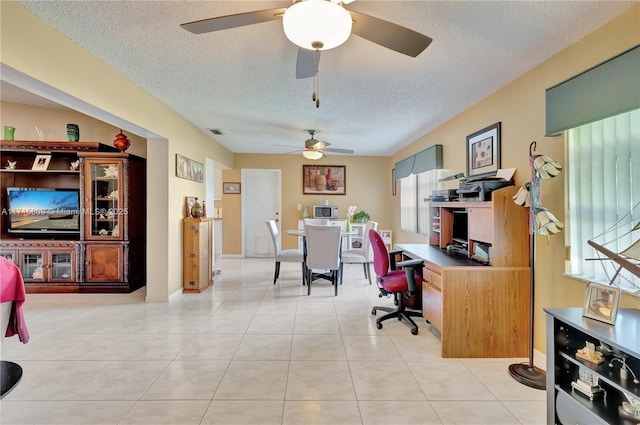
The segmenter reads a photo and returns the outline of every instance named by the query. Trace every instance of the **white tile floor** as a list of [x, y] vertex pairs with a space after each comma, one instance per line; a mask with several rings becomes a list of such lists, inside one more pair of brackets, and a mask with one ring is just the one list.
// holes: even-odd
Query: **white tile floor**
[[359, 265], [345, 265], [345, 279], [336, 298], [328, 282], [313, 285], [311, 297], [300, 284], [299, 266], [283, 263], [279, 284], [272, 285], [273, 260], [223, 260], [223, 271], [213, 287], [200, 294], [185, 294], [169, 304], [144, 303], [144, 289], [132, 294], [29, 294], [25, 308], [31, 342], [22, 345], [16, 336], [3, 341], [1, 358], [19, 363], [25, 371], [21, 383], [0, 402], [0, 424], [20, 424], [225, 424], [374, 424], [391, 425], [414, 424], [545, 424], [545, 392], [524, 387], [507, 375], [508, 364], [526, 359], [441, 359], [440, 344], [424, 321], [419, 321], [420, 335], [413, 336], [406, 325], [391, 319], [379, 331], [370, 312], [372, 305], [391, 304], [389, 299], [378, 299], [376, 287], [369, 286]]

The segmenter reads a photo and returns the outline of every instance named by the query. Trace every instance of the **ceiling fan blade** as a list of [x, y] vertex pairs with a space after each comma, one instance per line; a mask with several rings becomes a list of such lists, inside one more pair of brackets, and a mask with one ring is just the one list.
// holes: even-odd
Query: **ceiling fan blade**
[[286, 9], [287, 8], [277, 8], [258, 11], [235, 14], [212, 18], [181, 24], [182, 28], [195, 34], [200, 34], [228, 29], [250, 25], [274, 20], [281, 19]]
[[352, 33], [382, 46], [403, 54], [413, 57], [418, 56], [432, 42], [431, 38], [408, 28], [371, 16], [349, 10], [354, 22], [353, 21]]
[[332, 144], [324, 141], [320, 141], [318, 140], [313, 148], [322, 150], [331, 145]]
[[306, 49], [299, 48], [297, 56], [296, 67], [296, 79], [301, 79], [313, 77], [317, 74], [319, 65], [320, 51], [314, 51]]
[[354, 150], [350, 149], [330, 148], [324, 148], [326, 149], [322, 149], [322, 151], [327, 152], [339, 153], [348, 154], [353, 154], [354, 152]]

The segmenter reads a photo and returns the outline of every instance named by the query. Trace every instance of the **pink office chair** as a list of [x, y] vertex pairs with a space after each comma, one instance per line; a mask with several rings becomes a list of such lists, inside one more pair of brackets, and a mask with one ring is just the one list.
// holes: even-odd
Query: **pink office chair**
[[373, 261], [375, 273], [378, 277], [377, 281], [381, 296], [394, 295], [394, 302], [397, 308], [393, 308], [378, 306], [373, 307], [372, 313], [374, 316], [379, 309], [388, 313], [376, 319], [377, 329], [383, 329], [382, 321], [392, 318], [396, 318], [404, 322], [411, 327], [411, 334], [418, 335], [418, 327], [411, 317], [422, 317], [421, 311], [414, 311], [406, 309], [412, 297], [419, 296], [418, 284], [421, 288], [423, 260], [409, 260], [396, 263], [395, 255], [403, 251], [388, 251], [383, 239], [378, 230], [370, 229], [369, 236], [374, 257]]

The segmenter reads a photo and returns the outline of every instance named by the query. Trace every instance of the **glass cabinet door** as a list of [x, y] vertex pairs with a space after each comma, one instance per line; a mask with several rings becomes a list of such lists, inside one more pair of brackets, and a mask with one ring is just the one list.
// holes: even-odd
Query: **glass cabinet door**
[[50, 274], [49, 279], [53, 281], [58, 281], [75, 280], [73, 262], [73, 252], [51, 252], [51, 259], [49, 267]]
[[8, 260], [13, 263], [16, 261], [15, 250], [6, 250], [2, 249], [4, 250], [0, 250], [0, 255]]
[[45, 281], [44, 270], [44, 266], [45, 252], [21, 252], [20, 257], [20, 264], [19, 264], [24, 281]]
[[123, 217], [127, 212], [123, 207], [122, 201], [123, 197], [122, 190], [123, 160], [87, 159], [86, 166], [85, 194], [88, 198], [85, 225], [85, 238], [95, 240], [122, 240]]

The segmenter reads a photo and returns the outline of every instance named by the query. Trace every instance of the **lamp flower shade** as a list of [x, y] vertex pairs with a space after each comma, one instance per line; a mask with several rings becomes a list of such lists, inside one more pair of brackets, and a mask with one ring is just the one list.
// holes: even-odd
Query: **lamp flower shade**
[[560, 233], [564, 227], [564, 224], [560, 221], [549, 211], [545, 207], [540, 207], [535, 215], [537, 233], [541, 235], [548, 236], [554, 234]]
[[558, 162], [545, 155], [535, 155], [532, 161], [534, 169], [537, 175], [541, 179], [549, 179], [554, 177], [558, 175], [562, 170], [562, 165]]

